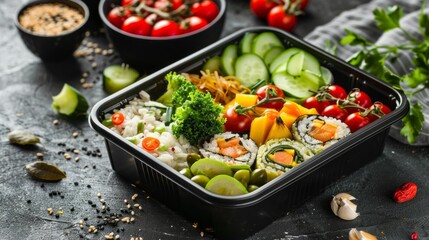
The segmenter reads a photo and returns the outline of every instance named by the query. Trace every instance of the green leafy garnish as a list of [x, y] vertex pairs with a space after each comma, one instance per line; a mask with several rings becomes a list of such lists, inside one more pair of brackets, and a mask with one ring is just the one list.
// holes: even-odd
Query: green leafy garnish
[[[419, 134], [423, 127], [424, 119], [421, 105], [411, 99], [417, 93], [429, 88], [429, 16], [423, 12], [427, 1], [424, 1], [419, 16], [419, 31], [421, 36], [414, 36], [405, 30], [401, 25], [400, 20], [404, 16], [404, 12], [402, 8], [396, 5], [374, 10], [373, 13], [375, 22], [377, 27], [384, 32], [390, 31], [394, 29], [401, 31], [408, 40], [398, 45], [378, 45], [360, 36], [355, 32], [345, 29], [346, 35], [341, 41], [341, 45], [360, 46], [363, 48], [354, 54], [347, 60], [349, 63], [362, 69], [386, 82], [396, 89], [404, 91], [410, 104], [410, 110], [407, 115], [402, 120], [404, 126], [400, 132], [402, 136], [406, 137], [409, 143], [415, 143]], [[394, 62], [398, 57], [398, 51], [403, 51], [411, 53], [413, 57], [411, 71], [407, 74], [400, 76], [392, 72], [388, 67], [387, 62]]]

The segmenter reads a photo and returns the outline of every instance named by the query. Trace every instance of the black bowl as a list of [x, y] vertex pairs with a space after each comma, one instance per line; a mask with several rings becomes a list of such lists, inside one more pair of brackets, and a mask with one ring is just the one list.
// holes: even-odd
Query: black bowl
[[222, 32], [226, 13], [226, 0], [212, 0], [219, 6], [219, 13], [216, 18], [203, 28], [187, 34], [168, 37], [155, 37], [141, 36], [125, 32], [111, 24], [106, 17], [112, 6], [116, 6], [120, 5], [121, 0], [100, 0], [99, 9], [99, 13], [105, 29], [108, 38], [123, 61], [125, 63], [140, 70], [149, 71], [157, 70], [199, 50], [218, 40]]
[[[87, 6], [80, 0], [35, 0], [24, 5], [19, 9], [15, 18], [15, 25], [24, 43], [31, 52], [42, 59], [48, 61], [57, 60], [73, 56], [74, 51], [78, 48], [85, 36], [85, 33], [87, 29], [87, 24], [89, 16], [89, 11]], [[84, 15], [84, 23], [79, 27], [73, 30], [57, 35], [51, 35], [49, 36], [36, 34], [22, 27], [19, 22], [19, 18], [25, 9], [37, 5], [44, 3], [60, 3], [72, 7]]]

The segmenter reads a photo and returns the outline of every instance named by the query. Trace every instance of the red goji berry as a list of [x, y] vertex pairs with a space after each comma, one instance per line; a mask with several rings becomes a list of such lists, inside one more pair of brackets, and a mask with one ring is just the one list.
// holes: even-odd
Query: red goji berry
[[393, 197], [394, 201], [395, 201], [398, 203], [402, 203], [408, 201], [412, 199], [416, 196], [417, 192], [417, 186], [415, 183], [411, 182], [407, 182], [398, 187], [395, 191]]
[[418, 238], [418, 233], [417, 232], [413, 232], [412, 234], [411, 232], [411, 240], [417, 240]]

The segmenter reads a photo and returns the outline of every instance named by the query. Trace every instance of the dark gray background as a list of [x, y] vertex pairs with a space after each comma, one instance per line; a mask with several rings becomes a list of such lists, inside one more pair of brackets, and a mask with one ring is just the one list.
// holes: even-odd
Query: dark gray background
[[[0, 128], [1, 137], [0, 158], [0, 239], [79, 239], [78, 219], [88, 218], [88, 223], [94, 224], [97, 220], [97, 212], [87, 201], [97, 202], [97, 192], [101, 193], [113, 212], [118, 213], [125, 207], [122, 199], [129, 199], [135, 193], [139, 193], [137, 201], [144, 209], [133, 224], [120, 224], [116, 227], [106, 226], [105, 230], [95, 235], [85, 234], [89, 239], [104, 239], [104, 234], [119, 231], [122, 239], [128, 239], [132, 236], [139, 236], [145, 239], [213, 239], [207, 232], [202, 238], [199, 229], [195, 229], [190, 222], [126, 182], [111, 170], [103, 139], [90, 128], [86, 120], [74, 121], [59, 118], [51, 107], [51, 96], [57, 94], [64, 83], [80, 86], [79, 81], [83, 72], [90, 71], [88, 81], [96, 84], [91, 89], [80, 89], [92, 105], [105, 96], [99, 74], [105, 67], [113, 63], [120, 63], [120, 59], [114, 56], [105, 57], [100, 55], [96, 57], [98, 65], [95, 69], [91, 68], [91, 63], [85, 59], [80, 59], [43, 63], [27, 50], [13, 25], [13, 20], [16, 10], [23, 1], [12, 1], [0, 0], [0, 111], [1, 115]], [[429, 237], [428, 179], [429, 161], [427, 147], [412, 147], [388, 138], [382, 155], [375, 161], [338, 181], [320, 194], [253, 235], [250, 239], [348, 239], [348, 231], [354, 227], [370, 232], [382, 239], [409, 239], [411, 232], [417, 231], [421, 238]], [[317, 26], [328, 22], [342, 12], [369, 1], [367, 0], [311, 0], [306, 16], [301, 16], [294, 34], [302, 38]], [[44, 152], [44, 160], [58, 165], [68, 173], [67, 178], [57, 183], [43, 183], [32, 180], [23, 169], [26, 164], [35, 160], [37, 152]], [[264, 25], [249, 12], [248, 1], [230, 0], [223, 36], [243, 27]], [[348, 192], [357, 197], [358, 209], [361, 215], [354, 221], [344, 221], [333, 215], [330, 209], [331, 196], [340, 192]], [[6, 136], [9, 131], [19, 128], [29, 129], [41, 137], [43, 146], [24, 148], [9, 144]], [[414, 181], [419, 187], [417, 197], [412, 201], [402, 204], [395, 203], [392, 199], [393, 189], [407, 181]], [[57, 152], [77, 147], [81, 161], [67, 160]], [[105, 49], [107, 42], [103, 35], [94, 32], [87, 40], [97, 42]], [[62, 207], [64, 212], [58, 219], [46, 213], [49, 206], [57, 210]], [[84, 147], [94, 152], [100, 149], [100, 154], [95, 156], [85, 154]], [[51, 124], [54, 119], [60, 119], [58, 127]], [[77, 139], [71, 136], [74, 131], [81, 132]], [[53, 191], [59, 191], [60, 195], [52, 195]], [[57, 144], [65, 142], [66, 148]]]

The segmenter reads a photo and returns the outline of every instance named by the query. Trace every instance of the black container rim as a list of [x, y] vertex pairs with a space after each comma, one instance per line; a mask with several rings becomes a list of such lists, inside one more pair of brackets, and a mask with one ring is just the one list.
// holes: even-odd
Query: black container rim
[[176, 170], [159, 161], [146, 162], [158, 171], [163, 173], [162, 175], [193, 195], [204, 201], [209, 202], [226, 207], [232, 207], [252, 205], [261, 201], [299, 180], [305, 173], [312, 172], [329, 162], [337, 154], [346, 151], [350, 144], [364, 141], [387, 129], [393, 124], [405, 116], [409, 109], [408, 102], [404, 93], [392, 88], [388, 84], [349, 64], [343, 60], [316, 47], [307, 42], [288, 33], [271, 27], [248, 27], [240, 30], [178, 61], [155, 72], [145, 77], [133, 84], [101, 100], [95, 104], [91, 110], [89, 117], [89, 123], [91, 127], [104, 137], [115, 144], [124, 148], [135, 157], [140, 154], [142, 154], [151, 159], [155, 158], [130, 143], [125, 141], [108, 128], [101, 124], [98, 118], [101, 107], [109, 105], [113, 103], [118, 103], [117, 99], [124, 99], [127, 92], [144, 84], [150, 79], [164, 77], [166, 74], [174, 69], [189, 67], [189, 61], [195, 59], [203, 59], [204, 55], [222, 45], [233, 40], [247, 32], [254, 32], [271, 31], [285, 36], [308, 49], [317, 55], [323, 56], [330, 62], [343, 65], [357, 73], [362, 77], [366, 79], [372, 79], [379, 87], [387, 88], [396, 95], [397, 107], [390, 113], [377, 121], [377, 123], [371, 124], [348, 136], [337, 143], [294, 168], [255, 191], [247, 194], [236, 196], [224, 196], [212, 193], [202, 188], [198, 185], [185, 177], [180, 175]]

